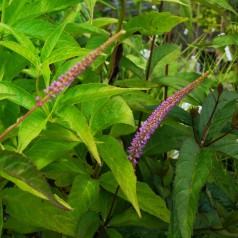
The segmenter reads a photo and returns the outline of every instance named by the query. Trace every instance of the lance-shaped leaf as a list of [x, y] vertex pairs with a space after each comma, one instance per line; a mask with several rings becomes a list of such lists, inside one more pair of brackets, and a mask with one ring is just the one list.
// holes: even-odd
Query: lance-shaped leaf
[[101, 160], [97, 150], [96, 143], [92, 133], [88, 125], [85, 117], [76, 107], [72, 106], [68, 106], [63, 108], [63, 109], [59, 111], [59, 114], [62, 119], [67, 122], [71, 130], [75, 131], [80, 138], [85, 144], [89, 150], [92, 155], [99, 164], [101, 164]]
[[64, 209], [69, 210], [70, 208], [65, 202], [61, 201], [53, 195], [52, 195], [50, 187], [43, 177], [43, 176], [35, 167], [32, 162], [25, 157], [17, 153], [10, 151], [0, 151], [0, 176], [11, 181], [17, 185], [21, 189], [30, 193], [43, 199], [48, 200], [53, 204], [59, 207]]
[[119, 143], [114, 138], [107, 136], [100, 138], [102, 142], [102, 143], [98, 144], [98, 146], [99, 152], [102, 158], [109, 167], [111, 170], [117, 182], [120, 186], [121, 189], [129, 201], [131, 202], [140, 217], [140, 212], [136, 194], [136, 178], [132, 165], [128, 159], [126, 154]]
[[5, 82], [0, 82], [0, 99], [8, 99], [13, 102], [28, 109], [32, 108], [35, 104], [35, 99], [31, 94], [19, 87], [11, 83]]
[[206, 181], [212, 167], [212, 160], [214, 159], [215, 155], [214, 151], [209, 148], [204, 148], [200, 149], [198, 145], [191, 139], [185, 140], [178, 159], [176, 167], [176, 174], [174, 186], [175, 208], [177, 212], [179, 227], [181, 234], [183, 238], [190, 238], [192, 234], [193, 230], [193, 225], [194, 223], [198, 205], [199, 194]]
[[47, 122], [50, 117], [50, 115], [46, 116], [44, 112], [43, 112], [41, 108], [38, 108], [38, 109], [34, 111], [24, 120], [20, 126], [19, 131], [19, 139], [18, 150], [21, 152], [27, 147], [32, 140], [36, 138], [45, 127]]

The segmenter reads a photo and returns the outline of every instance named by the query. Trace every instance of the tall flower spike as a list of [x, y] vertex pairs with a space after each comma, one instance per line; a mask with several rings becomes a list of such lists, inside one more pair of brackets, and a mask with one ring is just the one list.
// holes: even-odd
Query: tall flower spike
[[132, 162], [134, 166], [137, 164], [139, 158], [141, 157], [142, 151], [149, 139], [161, 122], [172, 108], [184, 97], [188, 94], [202, 82], [209, 74], [209, 72], [207, 72], [187, 86], [177, 92], [165, 100], [161, 105], [157, 107], [143, 124], [139, 129], [131, 143], [130, 147], [128, 149], [129, 158], [131, 162]]
[[125, 33], [125, 31], [120, 31], [110, 38], [103, 44], [101, 46], [94, 50], [88, 55], [83, 58], [81, 62], [79, 62], [68, 70], [66, 73], [58, 77], [58, 79], [51, 84], [47, 89], [43, 89], [46, 96], [43, 100], [39, 100], [38, 96], [35, 101], [39, 104], [38, 105], [42, 104], [47, 101], [49, 97], [55, 98], [57, 94], [58, 94], [62, 91], [73, 82], [75, 78], [88, 68], [99, 55], [110, 45], [121, 35]]

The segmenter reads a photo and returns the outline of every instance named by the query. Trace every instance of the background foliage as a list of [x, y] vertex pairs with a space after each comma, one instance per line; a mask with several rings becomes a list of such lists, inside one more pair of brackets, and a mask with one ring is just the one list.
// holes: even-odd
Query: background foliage
[[[15, 129], [0, 140], [0, 230], [3, 238], [42, 237], [46, 238], [71, 237], [85, 238], [96, 237], [171, 237], [238, 237], [238, 214], [237, 161], [238, 157], [237, 132], [238, 123], [237, 102], [237, 45], [237, 1], [215, 0], [169, 0], [165, 1], [155, 0], [114, 1], [98, 0], [0, 0], [1, 17], [0, 32], [0, 133], [5, 131], [36, 104], [35, 96], [43, 97], [43, 90], [72, 66], [108, 39], [110, 35], [125, 29], [126, 33], [100, 56], [69, 88], [50, 103], [46, 103], [31, 114]], [[211, 75], [171, 111], [152, 137], [144, 150], [135, 172], [126, 151], [138, 127], [160, 103], [173, 93], [183, 88], [208, 69]]]

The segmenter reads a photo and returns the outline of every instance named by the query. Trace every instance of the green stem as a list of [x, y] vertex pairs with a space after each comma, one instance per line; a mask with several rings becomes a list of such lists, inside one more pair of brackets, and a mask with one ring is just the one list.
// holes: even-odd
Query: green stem
[[6, 10], [7, 0], [3, 0], [2, 5], [2, 12], [1, 19], [1, 23], [4, 23], [5, 21]]

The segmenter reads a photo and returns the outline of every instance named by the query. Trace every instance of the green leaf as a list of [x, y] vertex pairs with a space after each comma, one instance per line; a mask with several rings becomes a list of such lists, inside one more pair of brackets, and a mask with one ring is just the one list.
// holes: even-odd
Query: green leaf
[[10, 82], [13, 78], [14, 78], [25, 68], [28, 63], [28, 61], [20, 55], [14, 52], [11, 52], [11, 53], [5, 48], [8, 54], [8, 57], [4, 57], [2, 50], [1, 52], [1, 56], [2, 56], [0, 60], [3, 59], [3, 62], [0, 61], [0, 70], [1, 74], [0, 77], [0, 81]]
[[171, 122], [170, 124], [159, 127], [156, 131], [151, 137], [146, 146], [144, 150], [144, 154], [149, 156], [154, 155], [160, 154], [161, 153], [165, 153], [171, 150], [178, 150], [180, 149], [182, 145], [184, 140], [190, 136], [192, 136], [192, 131], [188, 127], [178, 123], [172, 124]]
[[142, 79], [145, 79], [145, 74], [144, 70], [136, 65], [136, 64], [126, 57], [122, 56], [121, 60], [120, 61], [120, 66], [123, 67], [132, 72], [137, 76]]
[[[145, 183], [137, 182], [137, 196], [140, 209], [160, 219], [165, 222], [169, 222], [170, 213], [166, 206], [165, 202], [161, 197], [154, 193], [150, 187], [146, 184]], [[105, 189], [110, 192], [114, 194], [116, 190], [117, 186], [117, 184], [114, 178], [111, 173], [112, 172], [110, 172], [103, 174], [100, 178], [100, 185]], [[123, 194], [119, 189], [118, 196], [128, 201], [128, 197], [127, 199]]]
[[238, 34], [228, 34], [230, 35], [225, 35], [219, 36], [214, 38], [212, 42], [212, 46], [216, 48], [221, 48], [225, 47], [229, 45], [233, 45], [238, 46]]
[[37, 50], [31, 40], [25, 35], [21, 32], [10, 26], [3, 23], [0, 23], [0, 32], [4, 29], [8, 31], [16, 38], [19, 43], [33, 53], [36, 58], [37, 58], [38, 53]]
[[191, 139], [184, 140], [184, 144], [180, 152], [178, 160], [176, 166], [176, 173], [174, 185], [174, 194], [178, 219], [179, 224], [179, 228], [183, 238], [190, 238], [192, 234], [193, 230], [193, 226], [198, 206], [199, 193], [206, 182], [209, 174], [212, 167], [212, 161], [215, 157], [214, 151], [208, 148], [204, 148], [200, 149], [198, 145]]
[[92, 50], [84, 49], [83, 49], [78, 46], [76, 47], [62, 47], [53, 51], [49, 55], [45, 60], [50, 64], [67, 59], [72, 58], [78, 56], [82, 57], [88, 55], [91, 51]]
[[186, 21], [188, 19], [182, 17], [174, 16], [167, 12], [161, 13], [156, 12], [154, 11], [150, 11], [152, 12], [147, 12], [135, 17], [128, 21], [125, 28], [126, 32], [127, 32], [126, 35], [133, 34], [133, 33], [138, 31], [143, 35], [160, 35], [166, 32], [170, 32], [172, 28], [182, 22]]
[[[168, 86], [170, 88], [176, 89], [176, 91], [180, 90], [186, 86], [192, 81], [198, 78], [198, 75], [193, 73], [191, 74], [189, 73], [185, 75], [170, 76], [166, 76], [153, 80], [156, 82], [164, 86]], [[202, 85], [200, 85], [194, 89], [189, 95], [185, 97], [187, 101], [194, 105], [201, 105], [206, 96], [205, 90], [204, 89]]]
[[[211, 173], [214, 179], [214, 181], [225, 193], [234, 203], [236, 203], [238, 199], [238, 187], [236, 182], [230, 173], [224, 169], [220, 161], [219, 162], [217, 157], [213, 162], [213, 168]], [[214, 146], [216, 146], [218, 151], [220, 150], [219, 147], [219, 145], [225, 144], [225, 141], [221, 141], [221, 143], [215, 143]], [[238, 143], [236, 142], [233, 147], [234, 148], [230, 148], [230, 146], [227, 148], [229, 152], [229, 149], [234, 150], [234, 149], [237, 150], [237, 145]], [[237, 152], [236, 152], [236, 155], [238, 159]]]
[[77, 230], [77, 225], [78, 221], [76, 221], [72, 213], [72, 212], [60, 210], [48, 202], [34, 196], [30, 194], [20, 190], [16, 188], [12, 188], [10, 189], [4, 189], [1, 195], [5, 204], [6, 204], [7, 210], [11, 217], [20, 220], [24, 224], [30, 226], [34, 226], [43, 229], [50, 230], [67, 235], [75, 237]]
[[95, 234], [99, 227], [101, 223], [101, 222], [98, 216], [95, 212], [90, 211], [85, 214], [84, 215], [80, 220], [78, 226], [78, 236], [76, 237], [85, 238], [92, 238]]
[[3, 233], [3, 226], [4, 216], [3, 211], [4, 207], [3, 209], [2, 199], [0, 199], [0, 238], [2, 233], [3, 235], [2, 231]]
[[[131, 110], [125, 102], [121, 97], [114, 97], [109, 100], [104, 100], [104, 102], [103, 103], [95, 104], [94, 110], [90, 112], [92, 112], [90, 119], [90, 128], [93, 133], [96, 134], [97, 132], [107, 128], [114, 124], [120, 123], [129, 125], [134, 129], [135, 126], [134, 121], [133, 115]], [[86, 103], [85, 102], [87, 108], [87, 101]]]
[[23, 46], [18, 43], [11, 41], [0, 41], [0, 45], [1, 45], [17, 53], [22, 56], [30, 62], [36, 67], [38, 66], [39, 62], [39, 60], [37, 56], [29, 49], [24, 46]]
[[114, 138], [107, 136], [105, 136], [101, 138], [100, 139], [102, 143], [98, 144], [98, 148], [100, 155], [107, 165], [108, 165], [121, 189], [129, 201], [131, 202], [137, 213], [140, 217], [140, 212], [136, 194], [136, 177], [134, 173], [134, 170], [131, 163], [128, 159], [122, 147], [119, 142], [117, 142]]
[[43, 199], [48, 200], [53, 204], [57, 206], [66, 210], [70, 210], [66, 206], [52, 195], [50, 187], [44, 179], [42, 174], [38, 171], [37, 171], [32, 162], [21, 155], [11, 151], [1, 151], [0, 156], [0, 175], [4, 178], [9, 180], [16, 184], [19, 188]]
[[0, 116], [1, 114], [0, 120], [0, 124], [6, 128], [7, 128], [16, 122], [18, 114], [19, 114], [20, 110], [19, 111], [19, 106], [12, 102], [6, 100], [2, 100], [1, 102], [0, 100]]
[[11, 83], [5, 82], [0, 82], [0, 98], [3, 99], [7, 99], [15, 103], [28, 109], [30, 109], [34, 106], [36, 102], [34, 98], [31, 94], [19, 87]]
[[92, 23], [93, 18], [95, 3], [96, 5], [97, 0], [85, 0], [83, 1], [87, 4], [90, 14], [90, 19], [92, 25]]
[[46, 124], [50, 117], [50, 115], [46, 116], [42, 109], [40, 108], [38, 108], [29, 115], [21, 124], [19, 130], [18, 136], [19, 140], [18, 147], [18, 151], [22, 152], [29, 144], [33, 139], [37, 137], [44, 128], [45, 128]]
[[150, 188], [148, 184], [140, 182], [137, 182], [137, 195], [139, 203], [140, 208], [144, 211], [148, 212], [148, 213], [157, 217], [163, 221], [168, 223], [170, 218], [170, 212], [167, 208], [165, 202], [161, 197], [154, 193], [154, 191]]
[[205, 4], [205, 3], [206, 2], [208, 6], [211, 6], [211, 9], [214, 5], [219, 7], [221, 7], [219, 8], [225, 9], [232, 12], [236, 15], [237, 15], [237, 13], [226, 0], [205, 0], [205, 1], [204, 3], [204, 0], [199, 0], [199, 2], [201, 2]]
[[[170, 62], [176, 58], [176, 56], [178, 57], [180, 53], [180, 47], [176, 45], [170, 44], [164, 44], [160, 46], [155, 48], [152, 56], [152, 60], [150, 68], [150, 72], [154, 72], [153, 71], [156, 65], [159, 61], [165, 61], [164, 64], [170, 63]], [[148, 65], [147, 66], [148, 68]]]
[[[237, 93], [228, 91], [223, 91], [223, 92], [220, 97], [218, 105], [216, 109], [212, 118], [211, 125], [207, 133], [211, 136], [207, 139], [211, 139], [211, 138], [214, 134], [219, 133], [229, 122], [231, 125], [231, 118], [234, 112], [235, 108], [235, 100], [236, 102], [238, 96]], [[203, 104], [202, 106], [202, 110], [200, 115], [199, 128], [199, 132], [201, 138], [205, 129], [212, 112], [215, 106], [215, 100], [218, 97], [217, 92], [213, 92], [208, 96], [206, 100]]]
[[133, 209], [128, 209], [122, 212], [123, 213], [116, 214], [112, 217], [109, 223], [110, 226], [115, 227], [131, 226], [135, 226], [144, 227], [150, 229], [161, 229], [166, 230], [168, 227], [168, 223], [165, 222], [154, 216], [149, 214], [150, 213], [142, 212], [141, 218], [139, 217]]
[[65, 24], [61, 24], [52, 32], [46, 40], [44, 45], [41, 51], [41, 60], [43, 61], [50, 55], [52, 51], [55, 47], [65, 27]]
[[141, 89], [133, 88], [128, 89], [126, 88], [120, 88], [103, 84], [97, 83], [94, 83], [90, 84], [83, 84], [70, 89], [66, 92], [63, 98], [61, 99], [60, 104], [74, 104], [89, 100], [102, 98], [109, 97], [132, 91], [140, 90]]
[[73, 106], [67, 106], [62, 109], [59, 112], [60, 117], [66, 122], [67, 122], [71, 129], [77, 133], [77, 134], [80, 138], [85, 144], [96, 161], [100, 164], [101, 164], [101, 160], [97, 150], [96, 143], [91, 132], [86, 120], [86, 119], [82, 113]]
[[109, 17], [100, 17], [93, 19], [92, 24], [94, 26], [100, 27], [111, 24], [114, 24], [118, 22], [118, 19]]
[[7, 19], [7, 23], [12, 25], [14, 23], [20, 20], [21, 19], [26, 19], [26, 20], [38, 17], [38, 16], [55, 11], [58, 11], [82, 2], [84, 0], [66, 0], [68, 1], [62, 0], [52, 0], [50, 1], [46, 0], [42, 0], [40, 1], [34, 1], [30, 3], [26, 4], [27, 2], [26, 3], [21, 5], [20, 9], [14, 14], [13, 15], [11, 5], [7, 9], [6, 15], [8, 15]]
[[68, 197], [68, 202], [71, 206], [73, 209], [73, 213], [76, 219], [76, 220], [80, 220], [83, 216], [90, 208], [93, 203], [98, 199], [99, 195], [99, 184], [98, 180], [93, 179], [88, 175], [84, 175], [82, 174], [77, 176], [74, 180], [70, 193]]
[[123, 235], [118, 232], [120, 231], [118, 231], [114, 228], [108, 228], [107, 227], [106, 232], [109, 238], [123, 238]]
[[[48, 21], [46, 21], [38, 19], [28, 19], [26, 20], [20, 20], [14, 24], [15, 29], [16, 29], [21, 32], [30, 37], [38, 39], [44, 42], [49, 36], [56, 28], [53, 24]], [[77, 47], [78, 45], [77, 41], [70, 35], [66, 33], [68, 32], [63, 31], [56, 44], [56, 48], [65, 47]]]
[[[154, 97], [147, 93], [140, 91], [135, 91], [133, 92], [127, 93], [122, 95], [123, 98], [129, 106], [135, 110], [142, 111], [147, 113], [151, 113], [153, 109], [155, 109], [158, 105], [158, 99], [157, 101]], [[138, 86], [137, 84], [133, 86], [138, 88]], [[140, 81], [142, 81], [141, 79]], [[145, 86], [144, 87], [145, 89]]]
[[228, 157], [235, 158], [233, 159], [238, 159], [238, 143], [237, 138], [231, 139], [233, 138], [224, 138], [214, 143], [213, 146], [216, 150], [217, 151], [227, 156]]
[[39, 138], [30, 148], [30, 149], [25, 152], [25, 154], [35, 165], [38, 169], [41, 169], [59, 158], [67, 152], [74, 148], [79, 142], [76, 142], [56, 140], [51, 138]]

